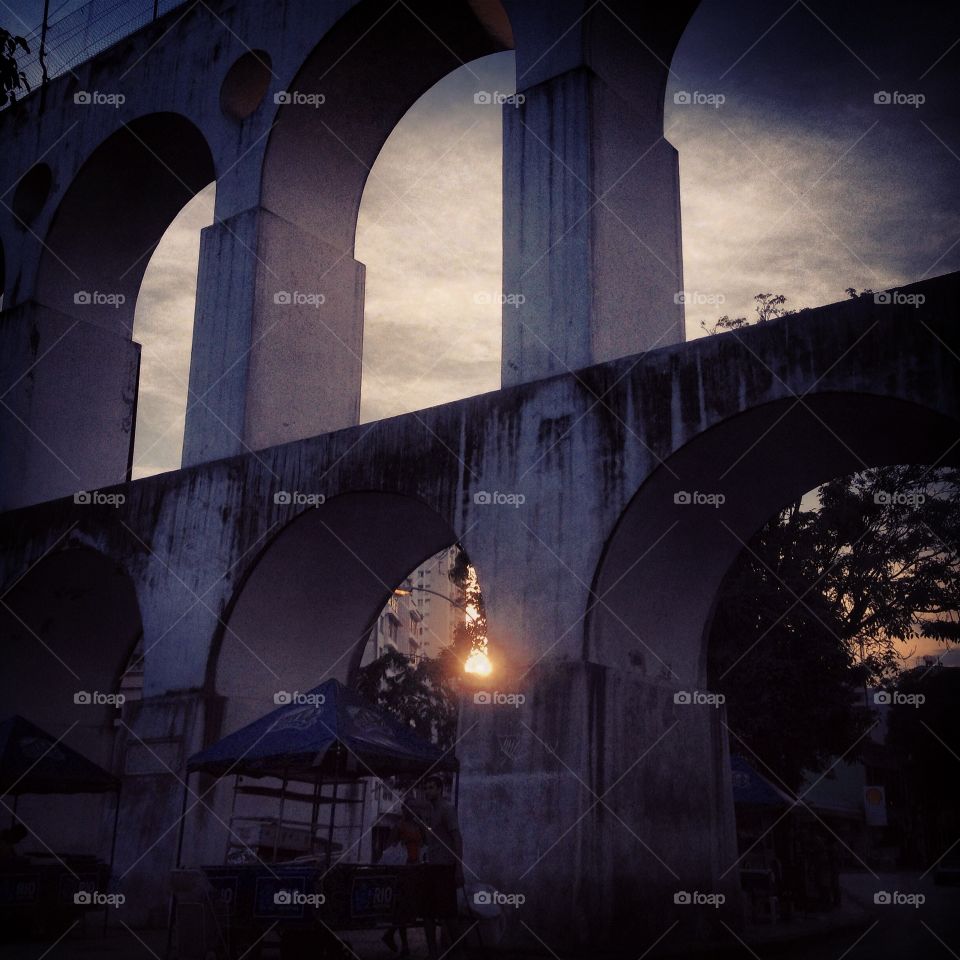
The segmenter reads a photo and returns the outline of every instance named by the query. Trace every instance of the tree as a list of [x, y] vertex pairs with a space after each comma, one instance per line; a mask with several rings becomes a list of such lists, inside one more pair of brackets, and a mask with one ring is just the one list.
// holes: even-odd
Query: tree
[[388, 649], [378, 658], [359, 670], [357, 689], [367, 700], [383, 707], [404, 724], [409, 725], [421, 736], [447, 749], [455, 743], [457, 720], [457, 692], [452, 678], [445, 674], [441, 658], [422, 658], [416, 662], [396, 650]]
[[[711, 686], [727, 696], [729, 725], [734, 734], [730, 749], [753, 752], [794, 790], [807, 772], [821, 769], [829, 759], [846, 753], [870, 720], [869, 711], [856, 705], [857, 688], [891, 682], [903, 665], [902, 645], [921, 638], [960, 642], [960, 470], [893, 465], [833, 479], [816, 490], [815, 505], [805, 498], [787, 506], [755, 535], [729, 571], [720, 589], [711, 630], [709, 671]], [[764, 322], [784, 307], [785, 297], [758, 294], [757, 322]], [[737, 329], [748, 321], [721, 318], [713, 329]]]
[[897, 465], [869, 470], [830, 481], [816, 491], [817, 506], [794, 502], [767, 523], [749, 543], [727, 575], [720, 590], [710, 637], [710, 685], [727, 696], [729, 725], [736, 735], [794, 790], [802, 781], [804, 770], [821, 770], [828, 759], [846, 753], [870, 720], [868, 712], [855, 704], [856, 689], [892, 681], [903, 665], [902, 645], [923, 637], [946, 641], [959, 639], [958, 614], [960, 602], [960, 470]]
[[452, 747], [456, 738], [460, 678], [466, 661], [473, 650], [485, 647], [485, 616], [477, 578], [464, 550], [458, 545], [449, 578], [464, 591], [464, 605], [472, 615], [456, 625], [452, 642], [441, 650], [436, 658], [420, 658], [417, 662], [395, 650], [388, 650], [359, 671], [357, 688], [366, 699], [385, 708], [402, 722], [410, 726], [419, 734], [446, 749]]
[[11, 101], [16, 99], [16, 93], [21, 89], [31, 90], [25, 74], [19, 67], [17, 61], [17, 50], [22, 49], [25, 53], [30, 54], [30, 48], [24, 37], [14, 35], [5, 29], [0, 28], [0, 108], [7, 106]]
[[731, 318], [727, 314], [721, 317], [710, 326], [703, 320], [700, 327], [709, 334], [714, 334], [743, 328], [749, 326], [753, 323], [764, 323], [782, 316], [791, 314], [795, 311], [785, 309], [786, 298], [783, 294], [761, 293], [754, 296], [756, 319], [751, 321], [744, 317]]

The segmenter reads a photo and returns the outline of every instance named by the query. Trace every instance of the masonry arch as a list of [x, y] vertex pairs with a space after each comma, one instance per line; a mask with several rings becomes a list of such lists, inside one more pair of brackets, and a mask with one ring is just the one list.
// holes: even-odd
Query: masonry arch
[[[120, 774], [116, 743], [118, 708], [110, 699], [120, 692], [121, 678], [143, 631], [134, 582], [121, 566], [97, 549], [81, 546], [51, 552], [6, 587], [0, 607], [0, 629], [4, 666], [0, 674], [0, 696], [5, 716], [19, 714], [112, 773]], [[70, 797], [23, 797], [17, 811], [37, 839], [30, 844], [38, 849], [71, 850], [108, 854], [114, 799], [110, 797], [83, 794]], [[91, 837], [100, 849], [87, 850]]]
[[[463, 64], [510, 47], [512, 40], [506, 15], [498, 2], [419, 0], [415, 3], [391, 5], [377, 0], [358, 3], [329, 30], [278, 96], [281, 101], [263, 160], [258, 236], [259, 258], [270, 266], [260, 277], [254, 305], [253, 340], [248, 365], [244, 427], [248, 444], [254, 449], [355, 424], [359, 418], [365, 267], [355, 259], [355, 234], [361, 198], [368, 174], [390, 133], [415, 101], [439, 80]], [[278, 375], [292, 366], [299, 372], [296, 378]]]
[[150, 256], [178, 212], [201, 190], [216, 178], [212, 153], [201, 131], [183, 115], [160, 111], [136, 119], [114, 132], [94, 150], [68, 186], [58, 206], [45, 240], [36, 283], [36, 299], [42, 304], [66, 315], [96, 325], [127, 339], [131, 338], [136, 300]]
[[[449, 3], [424, 2], [390, 5], [379, 0], [365, 0], [340, 19], [313, 50], [289, 85], [290, 101], [279, 108], [264, 160], [261, 194], [263, 205], [276, 215], [335, 247], [339, 252], [352, 252], [361, 195], [369, 172], [386, 139], [412, 104], [441, 78], [466, 62], [512, 47], [512, 36], [506, 14], [498, 0], [455, 0]], [[323, 97], [322, 104], [305, 98]]]
[[237, 589], [211, 651], [205, 687], [224, 702], [221, 732], [211, 732], [212, 739], [226, 734], [272, 709], [276, 692], [303, 691], [332, 676], [348, 683], [359, 665], [370, 630], [393, 591], [418, 564], [457, 541], [457, 533], [446, 519], [418, 498], [391, 493], [361, 492], [340, 495], [300, 514], [284, 526], [257, 557]]
[[[451, 524], [427, 503], [410, 496], [375, 491], [342, 494], [293, 516], [254, 559], [237, 588], [212, 644], [205, 685], [211, 702], [217, 704], [217, 714], [204, 731], [204, 743], [212, 742], [275, 708], [277, 693], [305, 692], [331, 676], [351, 685], [375, 624], [393, 592], [419, 564], [459, 539]], [[187, 848], [214, 857], [221, 856], [233, 785], [225, 779], [209, 785], [210, 799], [187, 826], [191, 839]]]
[[[707, 687], [707, 641], [715, 600], [723, 578], [746, 543], [784, 505], [830, 479], [870, 467], [908, 463], [936, 465], [957, 462], [960, 424], [951, 414], [900, 398], [855, 392], [826, 392], [757, 405], [698, 434], [674, 453], [645, 481], [617, 522], [597, 568], [585, 629], [584, 658], [640, 672], [646, 679], [676, 688]], [[725, 498], [720, 508], [697, 500], [696, 495]]]

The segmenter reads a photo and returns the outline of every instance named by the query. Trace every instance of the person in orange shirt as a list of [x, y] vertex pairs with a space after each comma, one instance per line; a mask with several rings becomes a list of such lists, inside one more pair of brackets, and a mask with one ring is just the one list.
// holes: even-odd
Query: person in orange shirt
[[[388, 836], [384, 850], [389, 850], [397, 843], [406, 851], [406, 864], [415, 864], [420, 862], [422, 849], [426, 839], [424, 830], [408, 805], [403, 803], [400, 810], [400, 820], [393, 828]], [[401, 946], [398, 956], [405, 957], [410, 955], [406, 926], [392, 926], [384, 933], [383, 942], [393, 952], [397, 952], [396, 935], [399, 931]]]

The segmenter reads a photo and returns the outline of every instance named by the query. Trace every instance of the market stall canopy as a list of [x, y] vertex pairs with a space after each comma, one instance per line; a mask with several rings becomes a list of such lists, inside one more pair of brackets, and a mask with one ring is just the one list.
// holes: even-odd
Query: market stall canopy
[[337, 680], [331, 679], [237, 731], [190, 758], [187, 764], [188, 773], [200, 771], [216, 775], [270, 776], [293, 781], [314, 782], [334, 777], [410, 775], [417, 776], [432, 772], [457, 770], [457, 761], [451, 753], [425, 740], [382, 708], [372, 705]]
[[737, 754], [731, 754], [731, 771], [734, 803], [737, 805], [785, 808], [793, 807], [797, 801], [784, 791], [757, 772], [747, 760]]
[[119, 780], [76, 751], [67, 746], [20, 715], [15, 715], [0, 723], [0, 795], [99, 793], [119, 790]]

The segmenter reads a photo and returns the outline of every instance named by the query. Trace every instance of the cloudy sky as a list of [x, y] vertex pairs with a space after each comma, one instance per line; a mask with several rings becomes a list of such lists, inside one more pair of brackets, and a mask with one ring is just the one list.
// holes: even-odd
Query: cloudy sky
[[[960, 269], [960, 230], [956, 188], [960, 155], [956, 94], [960, 69], [960, 5], [934, 2], [905, 4], [752, 0], [704, 0], [676, 51], [666, 102], [664, 129], [680, 155], [685, 287], [722, 303], [687, 307], [687, 337], [701, 336], [700, 320], [713, 321], [720, 314], [751, 315], [753, 294], [763, 291], [784, 293], [794, 309], [842, 299], [846, 286], [878, 289]], [[476, 302], [501, 290], [500, 119], [498, 108], [472, 103], [477, 89], [510, 91], [514, 84], [513, 54], [499, 54], [461, 68], [422, 97], [392, 134], [369, 177], [358, 226], [357, 257], [368, 266], [361, 419], [367, 421], [499, 387], [500, 306]], [[135, 337], [144, 346], [136, 457], [137, 476], [179, 466], [199, 232], [213, 217], [213, 187], [189, 204], [171, 227], [151, 261], [138, 302]], [[8, 6], [5, 22], [37, 22], [41, 0], [24, 0]], [[875, 103], [881, 91], [907, 103]]]

